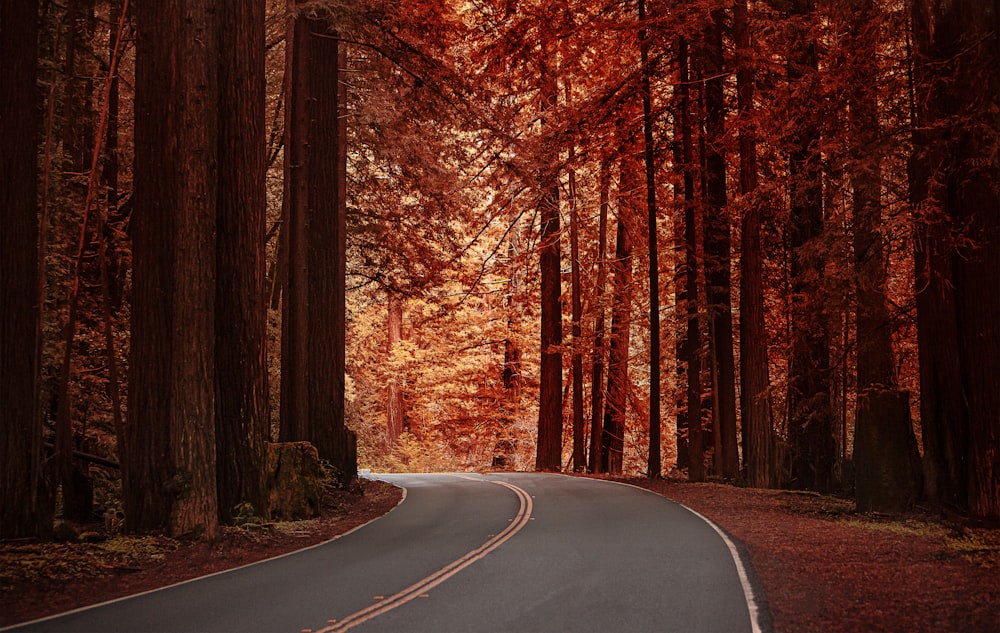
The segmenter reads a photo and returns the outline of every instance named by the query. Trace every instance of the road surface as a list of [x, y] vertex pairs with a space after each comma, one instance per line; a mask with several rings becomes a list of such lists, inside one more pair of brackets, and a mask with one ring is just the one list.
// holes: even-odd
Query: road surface
[[755, 633], [768, 630], [766, 610], [735, 545], [702, 517], [647, 491], [611, 482], [549, 474], [512, 473], [483, 475], [482, 474], [378, 475], [406, 489], [405, 501], [387, 515], [332, 542], [280, 558], [30, 624], [16, 631], [187, 632], [254, 632], [323, 633], [392, 631], [412, 633], [483, 632], [696, 632]]

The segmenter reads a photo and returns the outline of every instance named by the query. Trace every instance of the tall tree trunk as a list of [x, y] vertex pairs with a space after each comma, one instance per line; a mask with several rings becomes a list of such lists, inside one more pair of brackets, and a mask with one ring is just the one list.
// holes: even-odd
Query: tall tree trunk
[[[404, 428], [404, 410], [403, 393], [399, 378], [394, 372], [390, 375], [387, 385], [386, 424], [388, 445], [390, 449], [396, 444]], [[402, 318], [403, 308], [401, 299], [398, 293], [390, 287], [387, 291], [387, 317], [388, 351], [390, 362], [393, 357], [395, 349], [402, 340]]]
[[[309, 199], [308, 179], [309, 161], [309, 122], [306, 108], [309, 99], [308, 30], [305, 18], [291, 18], [286, 34], [286, 94], [284, 190], [282, 239], [287, 263], [283, 280], [286, 285], [282, 292], [280, 415], [279, 441], [284, 442], [308, 439], [308, 395], [307, 386], [308, 336], [308, 245], [307, 218]], [[289, 0], [289, 9], [294, 8], [294, 0]]]
[[706, 181], [707, 199], [704, 207], [707, 295], [712, 327], [715, 380], [714, 398], [721, 452], [716, 458], [722, 476], [728, 480], [735, 480], [739, 474], [739, 456], [737, 438], [735, 363], [733, 344], [731, 281], [731, 232], [726, 180], [724, 66], [723, 32], [725, 19], [724, 10], [716, 9], [711, 12], [711, 22], [707, 28], [705, 97], [706, 107]]
[[[824, 234], [821, 161], [818, 128], [805, 117], [806, 104], [794, 104], [800, 114], [792, 131], [789, 158], [791, 208], [789, 222], [791, 254], [792, 306], [792, 349], [789, 370], [789, 439], [792, 455], [790, 484], [795, 487], [823, 491], [831, 490], [836, 454], [833, 430], [835, 416], [832, 410], [829, 342], [821, 284], [825, 269], [825, 256], [817, 244]], [[794, 0], [792, 13], [791, 42], [788, 64], [788, 80], [796, 94], [807, 95], [816, 92], [803, 84], [815, 81], [818, 66], [816, 44], [810, 35], [803, 31], [814, 18], [813, 0]]]
[[572, 364], [573, 457], [573, 470], [580, 473], [586, 469], [586, 460], [584, 430], [584, 422], [582, 338], [582, 298], [579, 247], [579, 224], [576, 195], [577, 195], [575, 173], [571, 167], [568, 171], [571, 254], [571, 295], [573, 349]]
[[137, 7], [135, 147], [135, 211], [132, 222], [133, 250], [132, 326], [127, 441], [130, 489], [124, 493], [127, 526], [132, 531], [167, 529], [172, 535], [194, 534], [212, 538], [218, 533], [215, 440], [215, 373], [214, 368], [215, 238], [218, 141], [215, 129], [218, 114], [217, 49], [213, 4], [208, 0], [193, 0], [181, 7], [167, 3], [143, 3]]
[[[537, 441], [536, 470], [557, 471], [561, 468], [562, 405], [562, 355], [558, 348], [562, 343], [562, 321], [560, 269], [560, 217], [559, 210], [558, 153], [553, 141], [544, 141], [549, 145], [542, 152], [543, 164], [539, 165], [538, 185], [541, 226], [540, 245], [541, 312], [540, 345], [541, 349], [540, 396]], [[557, 97], [554, 45], [550, 35], [542, 34], [540, 92], [543, 124], [544, 128], [546, 111], [555, 106]]]
[[331, 31], [324, 20], [309, 20], [308, 52], [310, 99], [308, 103], [310, 159], [307, 178], [309, 187], [307, 264], [308, 268], [308, 345], [307, 380], [309, 424], [310, 428], [308, 439], [315, 444], [321, 457], [330, 461], [342, 474], [344, 484], [357, 476], [353, 434], [344, 425], [346, 307], [346, 82], [341, 81], [341, 69], [346, 66], [345, 50], [336, 33]]
[[684, 230], [685, 270], [683, 300], [677, 304], [687, 316], [686, 331], [683, 344], [678, 349], [679, 363], [686, 367], [686, 405], [678, 419], [678, 468], [688, 468], [688, 477], [693, 481], [704, 480], [704, 452], [701, 415], [701, 341], [698, 299], [698, 257], [695, 177], [689, 84], [690, 80], [688, 45], [685, 39], [681, 38], [678, 44], [678, 63], [680, 71], [680, 82], [678, 103], [680, 135], [680, 163], [682, 174], [684, 203], [683, 222]]
[[755, 86], [755, 72], [752, 63], [751, 34], [747, 16], [747, 0], [737, 0], [734, 4], [734, 37], [737, 49], [737, 95], [740, 120], [739, 131], [740, 163], [740, 191], [743, 201], [743, 215], [741, 224], [740, 357], [742, 431], [745, 477], [747, 484], [753, 487], [768, 487], [774, 484], [776, 471], [773, 420], [769, 391], [770, 387], [765, 319], [763, 279], [763, 252], [761, 242], [761, 202], [755, 195], [758, 183], [756, 137], [752, 122], [752, 116]]
[[[630, 340], [632, 279], [633, 274], [631, 225], [634, 211], [630, 196], [637, 185], [634, 161], [626, 149], [621, 158], [618, 205], [618, 218], [615, 259], [613, 263], [614, 280], [608, 369], [607, 400], [604, 417], [602, 444], [602, 471], [612, 474], [622, 473], [626, 411], [629, 387], [628, 367]], [[623, 143], [626, 148], [633, 147], [633, 140], [626, 138]]]
[[[646, 27], [639, 32], [641, 64], [641, 89], [643, 112], [644, 152], [647, 217], [647, 234], [649, 265], [649, 293], [650, 347], [649, 368], [650, 372], [649, 401], [649, 446], [646, 475], [650, 478], [659, 478], [661, 474], [661, 431], [660, 364], [661, 352], [659, 306], [659, 261], [657, 239], [657, 214], [652, 111], [651, 98], [649, 56], [649, 43]], [[645, 0], [638, 0], [639, 19], [642, 24], [646, 19]]]
[[857, 393], [858, 401], [854, 441], [855, 492], [859, 511], [899, 512], [909, 509], [920, 495], [920, 458], [910, 419], [908, 394], [898, 390], [894, 369], [891, 323], [887, 306], [886, 283], [887, 256], [880, 227], [882, 220], [880, 131], [877, 92], [877, 50], [879, 23], [874, 0], [857, 0], [851, 7], [850, 28], [854, 70], [850, 106], [855, 158], [852, 165], [854, 246], [857, 302]]
[[265, 232], [266, 228], [264, 99], [264, 0], [253, 0], [236, 5], [224, 4], [219, 6], [219, 72], [218, 149], [219, 155], [216, 266], [216, 435], [217, 479], [220, 520], [230, 523], [236, 505], [248, 501], [258, 516], [267, 516], [267, 494], [264, 477], [265, 443], [269, 438], [269, 418], [266, 352]]
[[594, 293], [594, 304], [595, 316], [591, 390], [591, 423], [590, 442], [588, 458], [589, 470], [594, 473], [604, 472], [601, 465], [604, 406], [604, 397], [605, 331], [607, 264], [605, 257], [607, 247], [607, 226], [610, 186], [610, 178], [609, 167], [606, 160], [602, 160], [600, 165], [599, 184], [599, 216], [597, 260], [597, 272]]
[[917, 106], [910, 177], [911, 194], [916, 210], [917, 319], [921, 367], [922, 424], [929, 495], [938, 502], [953, 504], [979, 517], [1000, 517], [1000, 384], [1000, 337], [996, 317], [1000, 307], [997, 280], [1000, 276], [1000, 159], [997, 152], [1000, 130], [996, 117], [1000, 99], [1000, 15], [996, 3], [932, 3], [915, 0], [911, 4], [915, 48], [914, 71]]
[[38, 241], [39, 235], [37, 193], [38, 100], [36, 95], [38, 14], [38, 0], [0, 0], [0, 86], [0, 138], [4, 138], [4, 151], [0, 153], [0, 206], [4, 211], [4, 230], [0, 232], [0, 270], [4, 271], [4, 283], [0, 284], [0, 408], [3, 413], [0, 423], [0, 539], [37, 536], [40, 528], [39, 491], [41, 483], [42, 433], [37, 407], [39, 285], [38, 280]]

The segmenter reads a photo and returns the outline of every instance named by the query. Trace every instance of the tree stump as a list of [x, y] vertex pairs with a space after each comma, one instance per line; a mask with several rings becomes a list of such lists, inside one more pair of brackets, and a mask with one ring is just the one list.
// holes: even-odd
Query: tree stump
[[313, 518], [319, 515], [323, 475], [317, 449], [309, 442], [286, 442], [282, 443], [267, 443], [267, 483], [271, 518], [281, 520], [295, 520]]
[[854, 457], [857, 511], [896, 513], [909, 510], [918, 499], [922, 485], [921, 462], [912, 426], [907, 392], [892, 390], [871, 390], [858, 396], [857, 418], [854, 442]]

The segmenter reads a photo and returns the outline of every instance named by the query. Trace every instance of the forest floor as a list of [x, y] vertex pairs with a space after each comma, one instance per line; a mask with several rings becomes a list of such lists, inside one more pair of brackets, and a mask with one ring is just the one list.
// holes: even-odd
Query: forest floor
[[[713, 483], [693, 484], [661, 480], [632, 479], [624, 480], [668, 497], [708, 517], [745, 545], [764, 590], [776, 633], [889, 631], [930, 632], [1000, 632], [1000, 529], [921, 511], [894, 517], [858, 515], [848, 500], [802, 492], [742, 489]], [[216, 543], [186, 542], [161, 536], [119, 537], [96, 543], [0, 542], [0, 627], [147, 590], [289, 552], [331, 539], [389, 511], [399, 502], [401, 491], [381, 482], [364, 481], [364, 494], [340, 492], [328, 496], [319, 520], [270, 524], [266, 529], [227, 528]]]

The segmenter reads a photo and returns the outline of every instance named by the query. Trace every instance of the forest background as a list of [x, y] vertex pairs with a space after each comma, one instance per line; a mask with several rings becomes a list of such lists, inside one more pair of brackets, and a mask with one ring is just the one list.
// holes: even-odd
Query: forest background
[[817, 0], [639, 2], [253, 2], [235, 9], [194, 1], [161, 7], [118, 0], [4, 1], [2, 10], [4, 259], [2, 537], [36, 534], [58, 506], [64, 514], [123, 506], [130, 529], [212, 533], [245, 500], [262, 512], [264, 444], [309, 439], [346, 480], [355, 467], [414, 470], [509, 468], [660, 475], [852, 493], [861, 509], [902, 510], [920, 498], [976, 516], [1000, 515], [1000, 337], [997, 332], [1000, 270], [999, 13], [996, 2]]

